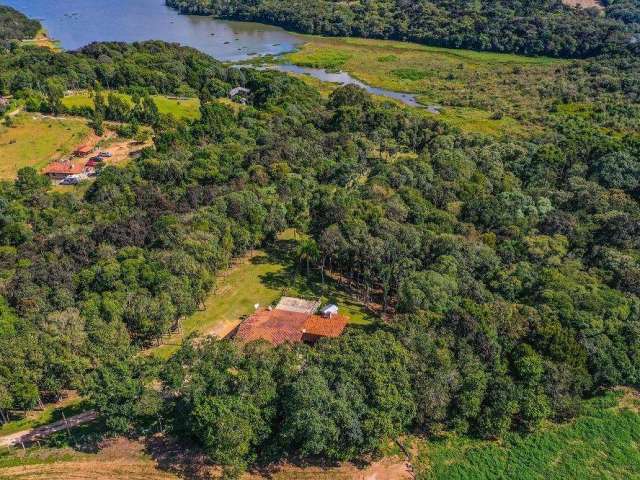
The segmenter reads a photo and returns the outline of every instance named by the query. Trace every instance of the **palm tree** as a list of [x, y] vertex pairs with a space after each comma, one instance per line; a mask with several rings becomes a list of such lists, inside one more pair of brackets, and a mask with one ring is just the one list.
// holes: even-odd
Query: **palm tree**
[[296, 252], [299, 262], [301, 263], [304, 261], [306, 264], [307, 275], [309, 275], [310, 269], [310, 263], [318, 260], [320, 253], [317, 243], [312, 239], [307, 239], [300, 241]]

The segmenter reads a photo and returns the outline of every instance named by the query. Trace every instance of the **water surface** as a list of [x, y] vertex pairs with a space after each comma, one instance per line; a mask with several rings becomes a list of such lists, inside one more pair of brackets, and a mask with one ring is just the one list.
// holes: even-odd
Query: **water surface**
[[[165, 5], [164, 0], [0, 0], [0, 3], [14, 7], [30, 17], [40, 20], [50, 37], [58, 41], [64, 50], [76, 50], [94, 41], [116, 41], [129, 42], [149, 40], [160, 40], [178, 43], [195, 48], [223, 61], [236, 62], [261, 55], [277, 55], [295, 50], [304, 40], [300, 37], [287, 32], [281, 28], [255, 23], [218, 20], [211, 17], [182, 15]], [[354, 78], [345, 72], [332, 73], [325, 70], [287, 65], [277, 65], [270, 68], [286, 72], [310, 75], [320, 80], [344, 85], [355, 84], [374, 94], [395, 99], [411, 106], [419, 106], [414, 95], [391, 91], [370, 86]]]
[[392, 91], [371, 86], [358, 80], [346, 72], [341, 71], [337, 72], [331, 72], [323, 69], [304, 67], [291, 64], [277, 64], [265, 66], [262, 68], [276, 70], [291, 73], [309, 75], [322, 81], [340, 84], [341, 85], [353, 84], [362, 88], [374, 95], [382, 96], [398, 100], [410, 106], [417, 107], [421, 106], [413, 94]]
[[150, 40], [163, 40], [193, 47], [223, 61], [240, 61], [258, 55], [275, 55], [294, 50], [301, 41], [298, 37], [277, 27], [260, 24], [218, 20], [210, 17], [182, 15], [165, 5], [163, 0], [0, 0], [0, 3], [14, 7], [30, 17], [40, 20], [52, 38], [59, 41], [65, 50], [75, 50], [95, 41], [119, 41], [128, 42]]

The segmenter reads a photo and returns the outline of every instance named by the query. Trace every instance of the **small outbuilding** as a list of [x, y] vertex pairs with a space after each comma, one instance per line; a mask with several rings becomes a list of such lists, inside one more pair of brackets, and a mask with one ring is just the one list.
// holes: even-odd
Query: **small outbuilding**
[[80, 145], [74, 150], [73, 154], [78, 157], [84, 157], [88, 155], [92, 152], [93, 148], [91, 146], [87, 145]]
[[334, 304], [329, 304], [322, 308], [320, 312], [322, 316], [326, 318], [330, 318], [333, 316], [338, 314], [338, 306]]

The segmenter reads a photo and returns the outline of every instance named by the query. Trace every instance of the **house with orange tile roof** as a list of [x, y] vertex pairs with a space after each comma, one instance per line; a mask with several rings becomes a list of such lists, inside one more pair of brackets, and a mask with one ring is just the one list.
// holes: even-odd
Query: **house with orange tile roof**
[[335, 338], [342, 334], [348, 322], [348, 318], [338, 314], [324, 315], [315, 314], [319, 306], [319, 302], [310, 302], [285, 296], [275, 308], [268, 308], [257, 311], [241, 323], [236, 332], [235, 337], [238, 341], [247, 342], [258, 340], [265, 340], [276, 346], [277, 345], [288, 342], [292, 343], [303, 342], [312, 344], [322, 338]]
[[85, 167], [82, 163], [60, 162], [52, 162], [43, 169], [42, 173], [48, 177], [53, 180], [61, 180], [65, 178], [70, 175], [77, 175], [82, 173], [85, 171]]

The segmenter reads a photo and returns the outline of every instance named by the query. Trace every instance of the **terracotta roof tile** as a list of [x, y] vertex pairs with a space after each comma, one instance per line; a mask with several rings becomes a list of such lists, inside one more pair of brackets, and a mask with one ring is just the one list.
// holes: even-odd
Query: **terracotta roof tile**
[[239, 326], [235, 337], [245, 342], [261, 339], [266, 340], [276, 345], [286, 342], [298, 342], [302, 339], [304, 324], [308, 314], [278, 310], [263, 310], [256, 313], [247, 319]]
[[234, 337], [243, 342], [247, 342], [260, 339], [266, 340], [275, 345], [287, 342], [302, 342], [304, 334], [314, 337], [337, 337], [342, 333], [347, 324], [347, 317], [337, 315], [327, 318], [305, 313], [276, 309], [272, 310], [260, 310], [241, 323]]
[[43, 174], [67, 174], [69, 175], [82, 173], [84, 169], [83, 164], [73, 164], [69, 163], [53, 162], [45, 167], [43, 170]]
[[327, 337], [339, 337], [347, 325], [347, 318], [340, 315], [334, 315], [329, 318], [316, 315], [311, 315], [306, 320], [304, 325], [305, 333], [309, 335], [313, 335]]

